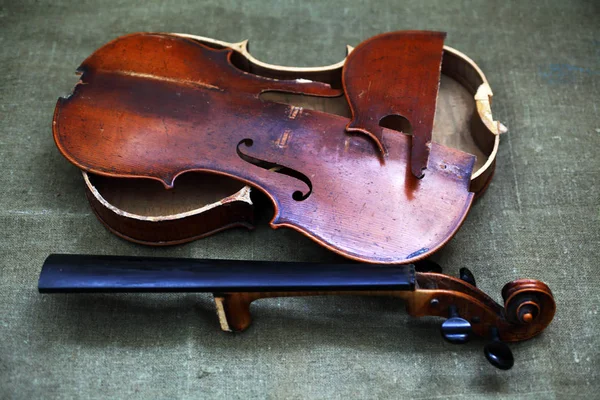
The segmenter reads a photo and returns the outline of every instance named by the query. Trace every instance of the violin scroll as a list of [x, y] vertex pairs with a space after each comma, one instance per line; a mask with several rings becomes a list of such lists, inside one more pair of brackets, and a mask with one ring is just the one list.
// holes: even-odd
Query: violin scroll
[[496, 302], [492, 298], [470, 283], [462, 279], [436, 273], [416, 273], [417, 287], [412, 296], [407, 299], [407, 311], [414, 316], [437, 316], [448, 318], [456, 314], [463, 318], [471, 323], [475, 334], [482, 337], [491, 337], [490, 329], [497, 328], [500, 340], [508, 342], [522, 341], [534, 337], [543, 331], [553, 319], [556, 307], [552, 293], [546, 284], [540, 281], [528, 279], [521, 279], [509, 283], [503, 288], [502, 295], [505, 301], [504, 307]]
[[543, 325], [544, 329], [550, 323], [554, 314], [556, 306], [551, 292], [548, 286], [539, 281], [530, 279], [520, 279], [506, 284], [502, 290], [502, 296], [505, 303], [505, 310], [507, 320], [515, 324], [530, 325]]

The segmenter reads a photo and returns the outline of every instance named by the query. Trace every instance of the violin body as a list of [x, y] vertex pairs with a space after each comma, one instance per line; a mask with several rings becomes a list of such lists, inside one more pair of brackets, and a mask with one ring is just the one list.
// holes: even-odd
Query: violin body
[[[427, 32], [398, 32], [371, 38], [352, 51], [341, 68], [341, 80], [280, 79], [294, 73], [285, 70], [276, 79], [273, 72], [260, 74], [248, 72], [231, 47], [211, 45], [181, 35], [159, 34], [135, 34], [119, 38], [96, 51], [80, 66], [81, 80], [70, 97], [58, 100], [53, 127], [56, 144], [64, 156], [87, 173], [111, 178], [160, 181], [168, 191], [177, 187], [178, 177], [200, 172], [226, 177], [264, 192], [276, 207], [271, 226], [294, 228], [321, 244], [349, 258], [367, 262], [406, 263], [425, 257], [440, 248], [453, 236], [465, 218], [474, 196], [470, 189], [475, 161], [474, 155], [431, 142], [442, 53], [443, 34]], [[350, 117], [268, 100], [267, 93], [298, 95], [322, 99], [345, 99], [350, 109]], [[228, 214], [208, 232], [239, 224], [251, 224], [249, 219], [239, 223], [233, 212]], [[409, 123], [399, 128], [383, 122], [390, 119]], [[239, 194], [230, 204], [243, 205], [243, 194]], [[195, 236], [186, 230], [180, 242]], [[411, 137], [397, 130], [409, 127]], [[239, 207], [238, 215], [245, 215], [244, 207]], [[310, 72], [319, 79], [319, 70]]]

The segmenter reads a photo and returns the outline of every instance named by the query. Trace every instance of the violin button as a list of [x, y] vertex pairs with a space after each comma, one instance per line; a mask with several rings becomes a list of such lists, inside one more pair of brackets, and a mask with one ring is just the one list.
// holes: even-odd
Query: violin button
[[455, 306], [450, 306], [450, 317], [441, 325], [441, 332], [444, 339], [453, 344], [463, 344], [469, 341], [472, 333], [472, 325], [465, 319], [460, 317]]
[[470, 284], [475, 287], [477, 286], [476, 283], [473, 273], [467, 268], [464, 267], [459, 270], [459, 276], [461, 280]]

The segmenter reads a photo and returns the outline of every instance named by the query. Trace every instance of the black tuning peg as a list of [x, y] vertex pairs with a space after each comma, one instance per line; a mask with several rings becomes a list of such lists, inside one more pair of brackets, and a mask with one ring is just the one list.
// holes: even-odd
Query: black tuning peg
[[459, 275], [460, 279], [476, 287], [476, 282], [474, 276], [471, 271], [467, 268], [464, 267], [459, 270]]
[[469, 322], [458, 315], [457, 309], [454, 305], [449, 308], [450, 313], [449, 318], [442, 324], [441, 329], [442, 336], [449, 342], [455, 344], [463, 344], [469, 341], [472, 331], [472, 327]]
[[440, 265], [435, 262], [428, 259], [424, 259], [414, 263], [416, 272], [423, 272], [442, 273], [442, 269]]
[[491, 335], [492, 341], [484, 346], [484, 353], [487, 360], [495, 367], [504, 370], [511, 369], [514, 364], [514, 357], [511, 350], [506, 343], [500, 341], [497, 328], [493, 327], [491, 330]]

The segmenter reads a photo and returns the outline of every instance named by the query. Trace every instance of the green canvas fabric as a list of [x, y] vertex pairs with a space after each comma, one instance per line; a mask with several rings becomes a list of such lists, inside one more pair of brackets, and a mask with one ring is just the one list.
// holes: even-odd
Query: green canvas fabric
[[[4, 1], [0, 8], [0, 399], [158, 398], [375, 399], [515, 398], [532, 399], [598, 398], [600, 391], [598, 260], [600, 244], [599, 84], [600, 80], [600, 3], [592, 1], [483, 2], [475, 1], [337, 1], [235, 2], [222, 0], [165, 2], [100, 1]], [[501, 139], [495, 177], [487, 193], [477, 202], [457, 236], [435, 257], [451, 274], [468, 265], [482, 289], [499, 301], [502, 286], [513, 279], [528, 277], [544, 280], [553, 290], [557, 304], [555, 320], [539, 338], [513, 345], [515, 368], [505, 372], [494, 369], [483, 359], [481, 339], [459, 347], [441, 340], [437, 319], [411, 319], [398, 300], [363, 298], [309, 298], [264, 300], [253, 305], [254, 325], [244, 334], [221, 333], [210, 295], [38, 295], [36, 285], [43, 259], [51, 252], [297, 261], [341, 261], [338, 257], [290, 229], [270, 230], [268, 211], [261, 214], [257, 231], [232, 230], [189, 244], [166, 248], [151, 248], [129, 243], [103, 229], [86, 202], [81, 174], [58, 153], [51, 136], [51, 120], [57, 97], [68, 94], [76, 81], [75, 68], [99, 46], [123, 34], [139, 31], [185, 32], [232, 42], [249, 38], [251, 51], [258, 59], [275, 64], [306, 66], [331, 64], [343, 58], [346, 44], [354, 45], [378, 33], [401, 29], [424, 29], [448, 31], [447, 44], [472, 57], [485, 72], [494, 91], [493, 115], [510, 129]]]

